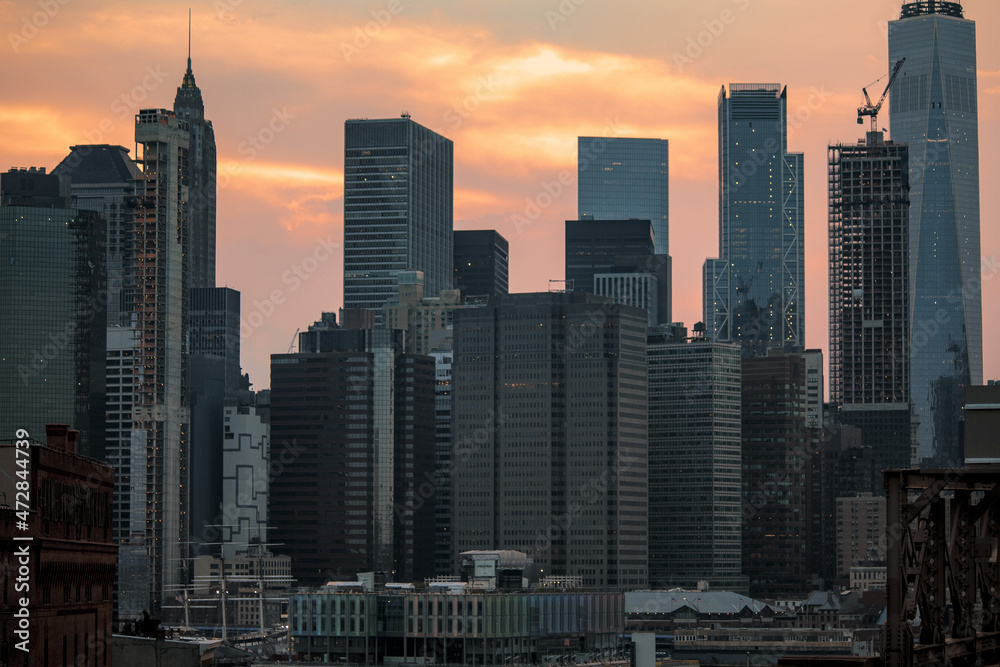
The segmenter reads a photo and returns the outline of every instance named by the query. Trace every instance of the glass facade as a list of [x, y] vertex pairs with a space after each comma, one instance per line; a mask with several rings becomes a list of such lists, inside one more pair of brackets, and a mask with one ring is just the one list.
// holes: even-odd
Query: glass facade
[[746, 581], [741, 574], [741, 379], [740, 350], [737, 345], [706, 340], [675, 342], [668, 337], [657, 335], [649, 337], [647, 351], [649, 379], [649, 552], [650, 584], [657, 587], [695, 587], [700, 579], [708, 581], [713, 589], [746, 591]]
[[586, 293], [533, 293], [502, 296], [496, 305], [456, 311], [452, 384], [452, 454], [453, 556], [470, 549], [512, 549], [526, 552], [544, 574], [580, 576], [585, 586], [631, 588], [647, 585], [646, 517], [647, 513], [647, 395], [645, 349], [646, 317], [643, 311]]
[[625, 618], [624, 596], [620, 593], [580, 592], [486, 593], [417, 591], [403, 590], [388, 592], [299, 591], [290, 596], [288, 613], [292, 650], [298, 660], [376, 664], [418, 661], [422, 664], [540, 664], [573, 657], [579, 652], [588, 652], [594, 663], [618, 658]]
[[396, 578], [421, 580], [433, 574], [434, 504], [418, 494], [420, 485], [433, 478], [435, 427], [434, 361], [431, 357], [403, 353], [403, 332], [384, 329], [356, 330], [330, 328], [318, 336], [300, 336], [299, 353], [271, 355], [271, 466], [269, 518], [271, 536], [293, 560], [292, 573], [297, 580], [313, 586], [368, 570], [392, 572]]
[[704, 320], [709, 338], [742, 343], [744, 356], [760, 356], [770, 347], [801, 348], [804, 344], [804, 270], [803, 155], [787, 152], [786, 89], [777, 84], [730, 84], [729, 95], [723, 87], [719, 95], [720, 257], [707, 260], [704, 269]]
[[461, 290], [463, 297], [508, 294], [508, 283], [509, 245], [507, 239], [494, 230], [455, 230], [454, 235], [454, 287]]
[[910, 337], [912, 398], [919, 423], [919, 457], [943, 465], [960, 465], [958, 422], [962, 403], [961, 386], [982, 383], [982, 323], [979, 188], [979, 158], [975, 22], [964, 18], [962, 8], [955, 3], [906, 3], [900, 19], [889, 23], [889, 64], [906, 59], [891, 90], [889, 112], [892, 139], [909, 145], [910, 209]]
[[655, 237], [655, 254], [669, 254], [669, 198], [668, 141], [654, 138], [578, 137], [578, 215], [581, 219], [614, 220], [626, 220], [631, 219], [648, 220], [652, 223]]
[[[105, 316], [104, 223], [97, 213], [66, 208], [0, 205], [0, 398], [4, 404], [0, 416], [0, 438], [13, 438], [17, 429], [26, 429], [32, 437], [44, 442], [46, 423], [64, 423], [80, 431], [79, 453], [104, 459], [104, 394]], [[3, 174], [4, 185], [19, 174]]]
[[345, 124], [344, 309], [362, 308], [375, 311], [376, 324], [381, 324], [383, 316], [381, 309], [396, 292], [398, 271], [414, 269], [424, 272], [426, 293], [433, 294], [452, 287], [453, 275], [453, 145], [451, 141], [414, 122], [407, 117], [386, 120], [348, 120]]

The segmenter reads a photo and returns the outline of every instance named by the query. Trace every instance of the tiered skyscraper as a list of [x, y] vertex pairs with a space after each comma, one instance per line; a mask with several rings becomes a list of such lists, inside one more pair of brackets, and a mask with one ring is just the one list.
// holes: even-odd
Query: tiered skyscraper
[[787, 90], [778, 84], [730, 84], [728, 96], [724, 86], [719, 95], [720, 256], [704, 263], [704, 321], [708, 338], [742, 343], [744, 356], [760, 356], [770, 347], [801, 348], [804, 344], [804, 245], [803, 154], [787, 152]]
[[381, 307], [396, 293], [398, 272], [407, 269], [423, 270], [427, 294], [436, 294], [453, 286], [453, 145], [451, 141], [416, 123], [406, 115], [397, 119], [369, 120], [348, 120], [345, 124], [344, 309], [373, 309], [376, 323], [382, 323]]
[[906, 58], [890, 94], [889, 118], [892, 139], [909, 146], [910, 214], [910, 334], [912, 399], [919, 422], [919, 455], [941, 464], [959, 464], [958, 420], [962, 403], [961, 386], [981, 384], [983, 371], [979, 191], [979, 162], [975, 22], [965, 18], [961, 4], [936, 0], [904, 3], [899, 19], [888, 23], [889, 65]]
[[189, 247], [188, 288], [215, 288], [216, 242], [216, 178], [217, 162], [215, 137], [212, 122], [205, 119], [205, 109], [201, 91], [196, 84], [191, 65], [189, 34], [189, 48], [186, 71], [181, 85], [177, 89], [173, 110], [177, 117], [187, 121], [189, 136], [189, 147], [187, 171], [188, 199], [187, 225], [189, 230]]

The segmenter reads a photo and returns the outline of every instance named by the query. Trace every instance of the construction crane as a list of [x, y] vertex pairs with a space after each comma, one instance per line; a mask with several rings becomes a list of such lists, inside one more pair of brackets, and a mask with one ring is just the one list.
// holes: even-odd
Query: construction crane
[[292, 353], [296, 343], [298, 335], [302, 329], [297, 328], [293, 336], [287, 351], [288, 355]]
[[885, 89], [877, 103], [873, 104], [867, 92], [866, 88], [862, 88], [866, 104], [858, 109], [858, 124], [863, 124], [863, 116], [871, 116], [871, 132], [875, 132], [878, 130], [877, 123], [877, 115], [886, 97], [906, 58], [904, 57], [896, 62], [894, 66]]

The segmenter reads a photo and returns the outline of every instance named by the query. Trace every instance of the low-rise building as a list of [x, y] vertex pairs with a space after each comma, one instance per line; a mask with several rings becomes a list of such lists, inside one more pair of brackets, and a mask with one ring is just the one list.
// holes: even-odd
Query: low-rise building
[[0, 665], [111, 665], [112, 601], [117, 549], [112, 536], [112, 497], [115, 472], [110, 466], [77, 454], [78, 432], [63, 424], [46, 426], [46, 445], [18, 430], [19, 440], [0, 444], [0, 503], [0, 572], [4, 573], [0, 596]]
[[370, 592], [346, 592], [325, 588], [291, 594], [289, 608], [289, 630], [295, 659], [387, 664], [401, 661], [420, 662], [424, 664], [484, 664], [535, 663], [551, 660], [576, 660], [580, 654], [593, 661], [621, 658], [624, 627], [624, 596], [620, 593], [595, 593], [527, 592], [507, 593], [473, 592], [457, 587], [446, 590], [389, 589]]

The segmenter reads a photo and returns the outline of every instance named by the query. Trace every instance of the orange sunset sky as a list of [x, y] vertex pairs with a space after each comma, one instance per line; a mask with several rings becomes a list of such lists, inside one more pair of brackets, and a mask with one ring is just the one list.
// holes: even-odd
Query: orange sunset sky
[[[806, 342], [809, 347], [827, 348], [827, 144], [856, 141], [864, 129], [855, 122], [863, 86], [880, 95], [887, 71], [887, 22], [899, 16], [899, 0], [506, 0], [495, 2], [444, 0], [201, 0], [190, 3], [108, 0], [0, 1], [0, 67], [5, 91], [0, 99], [0, 168], [36, 166], [53, 169], [74, 144], [111, 143], [134, 149], [133, 114], [140, 108], [171, 108], [186, 65], [188, 6], [193, 12], [193, 68], [218, 145], [217, 284], [241, 290], [244, 321], [243, 364], [256, 389], [269, 387], [269, 354], [288, 351], [294, 333], [342, 303], [343, 125], [346, 118], [392, 118], [402, 113], [455, 141], [455, 229], [495, 228], [510, 241], [511, 291], [545, 291], [549, 280], [563, 278], [563, 222], [576, 217], [576, 141], [579, 134], [666, 138], [670, 143], [670, 248], [673, 259], [673, 319], [691, 324], [701, 319], [701, 266], [706, 257], [718, 255], [717, 94], [729, 82], [774, 82], [788, 85], [789, 150], [806, 154]], [[1000, 378], [1000, 354], [994, 337], [1000, 323], [1000, 187], [1000, 1], [965, 0], [966, 17], [977, 21], [985, 379]], [[526, 226], [513, 222], [565, 170], [574, 180]], [[879, 124], [889, 127], [886, 103]]]

